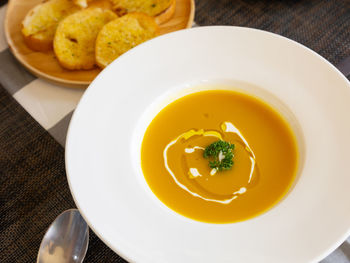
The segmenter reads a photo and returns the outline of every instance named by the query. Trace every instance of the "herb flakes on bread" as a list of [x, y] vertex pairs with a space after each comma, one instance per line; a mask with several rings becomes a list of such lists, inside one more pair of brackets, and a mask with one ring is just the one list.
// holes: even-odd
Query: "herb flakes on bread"
[[96, 42], [96, 61], [99, 66], [103, 68], [105, 67], [115, 59], [125, 52], [139, 44], [159, 35], [159, 28], [154, 18], [142, 13], [131, 13], [112, 21], [105, 25], [99, 33]]
[[95, 63], [95, 44], [96, 38], [99, 32], [105, 24], [118, 17], [116, 14], [109, 10], [98, 8], [86, 8], [67, 17], [59, 23], [54, 40], [54, 51], [61, 66], [67, 69], [75, 70], [80, 69], [90, 69], [94, 67]]
[[77, 4], [75, 5], [82, 7], [80, 8], [84, 8], [88, 7], [88, 2], [87, 4], [88, 0], [73, 0], [74, 4]]
[[173, 14], [175, 10], [175, 0], [111, 0], [114, 9], [116, 13], [120, 16], [124, 15], [128, 13], [137, 12], [141, 12], [153, 17], [159, 16], [157, 20], [158, 23], [162, 23], [169, 19]]
[[60, 21], [67, 16], [79, 10], [79, 8], [70, 0], [50, 0], [36, 6], [28, 12], [22, 23], [22, 34], [24, 38], [25, 44], [33, 50], [38, 51], [47, 51], [52, 49], [52, 45], [56, 29]]

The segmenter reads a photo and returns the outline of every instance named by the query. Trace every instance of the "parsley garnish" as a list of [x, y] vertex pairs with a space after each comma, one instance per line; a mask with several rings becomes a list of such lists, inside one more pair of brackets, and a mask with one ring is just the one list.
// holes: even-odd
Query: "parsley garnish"
[[203, 153], [204, 158], [209, 159], [209, 167], [218, 170], [216, 171], [228, 170], [232, 168], [234, 162], [233, 161], [233, 154], [234, 144], [224, 141], [220, 140], [211, 144], [205, 148], [204, 155]]

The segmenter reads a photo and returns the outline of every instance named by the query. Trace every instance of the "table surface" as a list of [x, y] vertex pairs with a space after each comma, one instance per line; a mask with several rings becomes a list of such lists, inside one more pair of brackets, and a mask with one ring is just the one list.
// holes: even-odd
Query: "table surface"
[[[0, 194], [0, 262], [34, 262], [42, 238], [47, 228], [57, 215], [67, 209], [75, 207], [66, 180], [64, 158], [64, 145], [66, 133], [70, 118], [84, 91], [55, 85], [32, 76], [12, 57], [5, 40], [3, 30], [3, 20], [6, 10], [6, 1], [0, 0], [0, 72], [0, 181], [1, 185]], [[297, 41], [314, 50], [335, 65], [350, 55], [350, 1], [327, 1], [315, 0], [311, 1], [273, 0], [197, 0], [196, 5], [195, 21], [198, 26], [211, 25], [232, 25], [256, 28], [276, 33]], [[106, 246], [90, 230], [90, 240], [88, 253], [84, 262], [125, 262]], [[321, 263], [350, 263], [350, 238], [338, 248]]]

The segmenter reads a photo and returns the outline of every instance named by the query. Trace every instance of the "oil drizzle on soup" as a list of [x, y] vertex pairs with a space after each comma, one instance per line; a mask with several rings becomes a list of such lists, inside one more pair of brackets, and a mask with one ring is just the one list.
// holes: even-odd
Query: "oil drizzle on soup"
[[[269, 209], [275, 204], [286, 194], [293, 182], [296, 173], [298, 157], [295, 139], [291, 129], [279, 113], [263, 102], [246, 94], [231, 91], [219, 90], [211, 90], [194, 93], [179, 99], [165, 107], [152, 121], [146, 131], [143, 140], [141, 150], [141, 163], [145, 179], [153, 192], [162, 202], [175, 211], [187, 217], [204, 222], [217, 223], [227, 223], [245, 220], [258, 215]], [[203, 156], [205, 148], [212, 143], [219, 140], [223, 140], [235, 145], [233, 152], [233, 158], [234, 164], [230, 170], [217, 171], [208, 165], [208, 161]]]
[[[240, 131], [230, 122], [224, 122], [221, 126], [221, 132], [213, 130], [211, 131], [197, 130], [190, 130], [182, 134], [167, 144], [163, 151], [164, 165], [176, 184], [190, 194], [209, 202], [215, 202], [224, 204], [228, 204], [240, 195], [245, 193], [253, 181], [253, 175], [255, 180], [257, 180], [258, 172], [256, 165], [255, 156], [248, 143], [244, 138]], [[249, 176], [246, 184], [238, 189], [232, 189], [232, 193], [228, 194], [218, 194], [206, 189], [205, 185], [210, 185], [212, 178], [217, 172], [216, 168], [209, 169], [206, 161], [201, 158], [208, 142], [218, 140], [228, 140], [243, 148], [242, 155], [246, 150], [246, 155], [249, 156], [251, 163], [249, 170]], [[174, 169], [183, 162], [182, 168], [183, 168], [182, 172], [175, 174], [170, 166], [168, 162], [168, 151], [173, 149], [171, 147], [177, 147], [184, 148], [184, 151], [181, 155], [177, 154], [173, 158], [178, 160], [172, 162]], [[189, 180], [185, 180], [185, 182], [181, 182], [187, 173]], [[204, 180], [209, 182], [200, 182]], [[191, 180], [196, 178], [199, 180]]]

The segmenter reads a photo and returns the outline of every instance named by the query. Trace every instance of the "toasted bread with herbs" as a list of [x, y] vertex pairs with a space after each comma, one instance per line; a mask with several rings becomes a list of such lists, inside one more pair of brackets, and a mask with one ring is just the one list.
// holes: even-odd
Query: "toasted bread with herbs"
[[54, 51], [59, 62], [64, 68], [73, 70], [76, 69], [90, 69], [94, 67], [95, 63], [95, 43], [97, 35], [104, 25], [118, 17], [116, 14], [109, 10], [98, 8], [86, 8], [67, 17], [58, 24], [54, 40]]
[[90, 0], [73, 0], [74, 4], [75, 4], [80, 7], [83, 8], [87, 8], [88, 6], [88, 1]]
[[22, 23], [22, 32], [24, 40], [28, 47], [36, 51], [46, 51], [52, 49], [52, 45], [56, 29], [60, 21], [67, 16], [79, 10], [79, 8], [70, 0], [50, 0], [36, 6], [28, 12]]
[[175, 8], [175, 0], [110, 0], [113, 4], [113, 10], [120, 16], [133, 12], [141, 12], [153, 17], [158, 17], [157, 22], [162, 23], [169, 19], [174, 14]]
[[104, 26], [99, 33], [96, 42], [96, 61], [98, 65], [103, 68], [105, 67], [122, 54], [141, 43], [146, 41], [159, 35], [159, 28], [154, 18], [142, 13], [130, 13], [112, 21], [105, 25]]
[[112, 10], [112, 3], [108, 0], [100, 0], [96, 1], [90, 0], [72, 0], [74, 3], [75, 4], [83, 9], [89, 7], [98, 7], [106, 9], [108, 9]]

